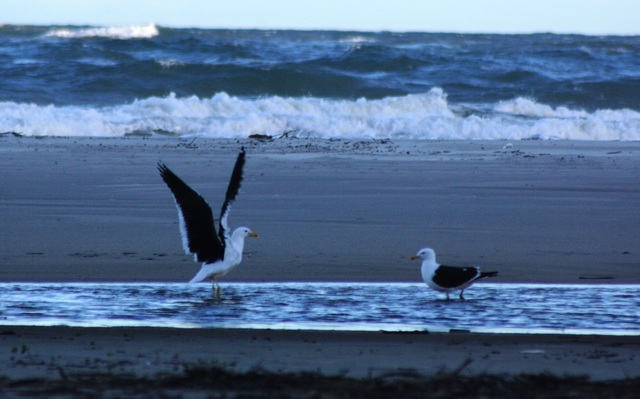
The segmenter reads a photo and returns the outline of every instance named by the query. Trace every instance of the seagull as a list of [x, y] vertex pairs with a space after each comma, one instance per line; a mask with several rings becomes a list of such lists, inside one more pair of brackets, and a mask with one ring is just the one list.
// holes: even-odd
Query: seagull
[[223, 276], [241, 263], [245, 237], [258, 237], [257, 233], [246, 227], [240, 227], [236, 229], [229, 235], [229, 229], [227, 221], [232, 202], [234, 201], [240, 188], [245, 160], [245, 150], [242, 146], [234, 167], [221, 210], [219, 220], [219, 228], [216, 235], [213, 213], [204, 198], [186, 184], [165, 165], [161, 162], [158, 163], [158, 169], [162, 178], [173, 194], [178, 211], [180, 230], [184, 252], [188, 254], [193, 254], [196, 262], [203, 262], [201, 269], [189, 283], [196, 283], [211, 278], [213, 291], [218, 299], [221, 291], [218, 281], [218, 277]]
[[449, 293], [455, 291], [460, 290], [459, 299], [464, 300], [463, 292], [475, 282], [480, 279], [497, 276], [498, 272], [481, 272], [479, 267], [471, 266], [467, 267], [449, 266], [441, 265], [436, 262], [436, 255], [434, 250], [430, 248], [423, 248], [415, 255], [411, 257], [411, 260], [422, 259], [421, 272], [424, 282], [431, 288], [437, 291], [446, 293], [446, 299], [449, 300]]

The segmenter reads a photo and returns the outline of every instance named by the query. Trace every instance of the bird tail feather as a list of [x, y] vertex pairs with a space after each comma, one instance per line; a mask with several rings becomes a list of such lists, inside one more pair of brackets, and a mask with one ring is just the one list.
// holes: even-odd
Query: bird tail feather
[[203, 265], [203, 266], [199, 272], [188, 282], [191, 283], [197, 283], [202, 281], [208, 278], [210, 273], [210, 270]]

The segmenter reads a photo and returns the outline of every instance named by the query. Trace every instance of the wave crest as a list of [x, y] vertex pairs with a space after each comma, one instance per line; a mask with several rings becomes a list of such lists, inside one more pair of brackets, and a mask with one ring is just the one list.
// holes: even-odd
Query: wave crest
[[448, 103], [446, 94], [441, 88], [435, 88], [426, 93], [379, 99], [337, 100], [313, 97], [309, 98], [288, 98], [276, 96], [252, 99], [235, 97], [222, 92], [205, 99], [194, 96], [181, 98], [173, 94], [166, 97], [151, 97], [120, 106], [102, 108], [42, 106], [9, 102], [0, 103], [0, 132], [12, 131], [31, 136], [122, 136], [132, 134], [167, 134], [216, 138], [243, 138], [252, 134], [281, 135], [326, 139], [432, 139], [502, 140], [541, 139], [590, 140], [640, 140], [640, 113], [632, 110], [600, 110], [591, 112], [551, 106], [520, 98], [495, 104], [489, 112], [458, 111]]
[[122, 40], [131, 39], [138, 39], [151, 38], [159, 35], [159, 31], [156, 25], [152, 23], [148, 25], [140, 26], [114, 27], [102, 27], [80, 28], [63, 28], [51, 30], [44, 35], [47, 37], [52, 37], [69, 39], [88, 38], [94, 37], [120, 39]]

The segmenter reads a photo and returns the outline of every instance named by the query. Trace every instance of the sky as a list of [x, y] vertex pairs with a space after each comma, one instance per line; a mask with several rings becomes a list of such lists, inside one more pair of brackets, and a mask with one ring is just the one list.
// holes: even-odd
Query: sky
[[0, 0], [0, 24], [54, 25], [59, 24], [109, 26], [127, 26], [155, 24], [170, 27], [287, 29], [324, 29], [328, 30], [453, 32], [468, 33], [538, 33], [542, 32], [602, 35], [640, 35], [640, 0], [314, 0], [44, 0]]

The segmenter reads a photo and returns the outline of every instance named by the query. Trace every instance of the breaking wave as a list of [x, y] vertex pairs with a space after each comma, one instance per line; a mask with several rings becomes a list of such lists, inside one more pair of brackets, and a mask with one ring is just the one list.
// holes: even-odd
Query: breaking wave
[[80, 27], [66, 28], [56, 28], [46, 33], [45, 36], [69, 39], [88, 38], [92, 38], [96, 37], [118, 39], [124, 40], [129, 39], [138, 39], [151, 38], [159, 35], [159, 30], [155, 24], [148, 24], [150, 25], [138, 26], [112, 27], [94, 27], [84, 28]]
[[370, 100], [329, 99], [312, 97], [280, 97], [246, 98], [231, 96], [223, 92], [208, 98], [194, 96], [179, 97], [174, 94], [164, 97], [151, 97], [123, 105], [104, 107], [95, 107], [42, 105], [7, 102], [0, 103], [0, 132], [12, 131], [29, 136], [90, 136], [117, 137], [129, 135], [171, 135], [191, 137], [240, 138], [255, 134], [326, 139], [411, 139], [520, 140], [524, 139], [609, 140], [640, 141], [640, 113], [629, 109], [588, 111], [563, 107], [554, 107], [525, 98], [502, 101], [482, 109], [449, 103], [445, 92], [438, 87], [424, 93]]

